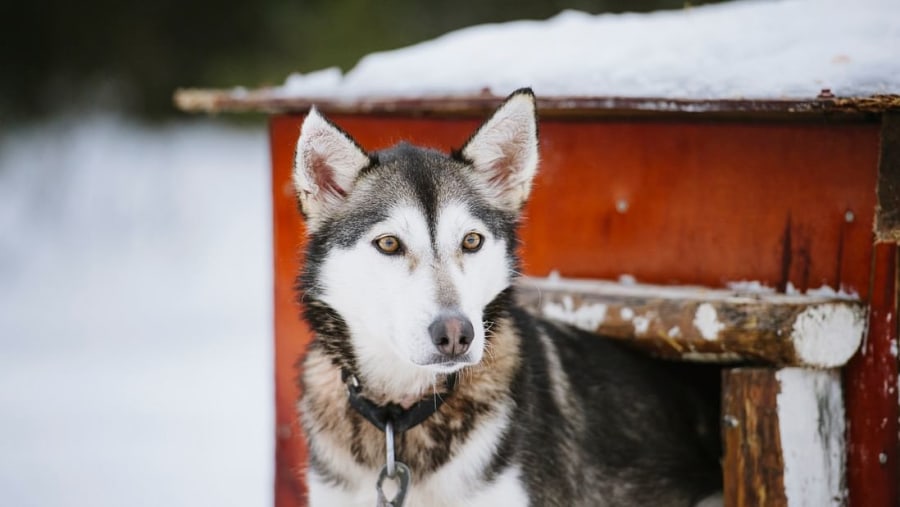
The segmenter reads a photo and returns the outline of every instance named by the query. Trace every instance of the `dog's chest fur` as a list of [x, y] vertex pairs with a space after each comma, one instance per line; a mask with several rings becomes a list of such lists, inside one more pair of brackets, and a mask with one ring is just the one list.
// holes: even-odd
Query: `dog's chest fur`
[[[675, 378], [665, 375], [659, 366], [612, 343], [561, 325], [535, 319], [512, 307], [510, 316], [497, 324], [489, 350], [481, 364], [463, 370], [457, 390], [433, 416], [397, 439], [397, 458], [410, 466], [413, 478], [407, 506], [477, 505], [608, 506], [652, 505], [659, 507], [692, 505], [717, 487], [715, 454], [707, 454], [701, 441], [715, 437], [714, 422], [703, 427], [702, 413], [714, 417], [714, 412], [699, 408]], [[299, 410], [310, 447], [309, 485], [311, 505], [372, 505], [376, 502], [375, 483], [385, 460], [384, 434], [350, 408], [339, 368], [314, 344], [304, 364], [304, 396]]]
[[[397, 459], [411, 467], [412, 479], [408, 505], [458, 505], [464, 500], [467, 505], [491, 504], [503, 499], [526, 498], [516, 467], [506, 467], [501, 448], [509, 425], [514, 423], [514, 404], [509, 387], [520, 365], [518, 339], [512, 332], [499, 331], [490, 337], [490, 351], [479, 365], [462, 370], [457, 387], [446, 399], [440, 410], [420, 424], [397, 437]], [[375, 484], [379, 473], [386, 460], [384, 434], [350, 407], [339, 367], [318, 347], [313, 344], [304, 362], [303, 385], [304, 394], [300, 406], [303, 426], [311, 446], [310, 494], [313, 505], [370, 505], [375, 503]], [[498, 323], [498, 328], [509, 328]]]

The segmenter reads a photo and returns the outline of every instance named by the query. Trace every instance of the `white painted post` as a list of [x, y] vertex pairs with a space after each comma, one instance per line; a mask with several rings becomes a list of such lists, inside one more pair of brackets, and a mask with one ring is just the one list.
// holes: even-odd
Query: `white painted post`
[[784, 481], [785, 495], [790, 507], [839, 507], [846, 504], [845, 465], [846, 447], [845, 440], [845, 415], [840, 371], [836, 369], [820, 370], [797, 368], [785, 368], [777, 371], [776, 375], [780, 388], [777, 400], [778, 424], [784, 463]]

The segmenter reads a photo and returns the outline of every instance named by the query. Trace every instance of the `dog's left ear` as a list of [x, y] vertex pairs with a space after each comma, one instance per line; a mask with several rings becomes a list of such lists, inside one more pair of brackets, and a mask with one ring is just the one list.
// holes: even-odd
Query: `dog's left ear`
[[464, 160], [471, 163], [487, 190], [489, 196], [500, 206], [511, 211], [519, 211], [529, 195], [532, 181], [538, 167], [538, 145], [535, 97], [530, 88], [523, 88], [512, 93], [485, 123], [476, 131], [465, 145], [458, 153]]

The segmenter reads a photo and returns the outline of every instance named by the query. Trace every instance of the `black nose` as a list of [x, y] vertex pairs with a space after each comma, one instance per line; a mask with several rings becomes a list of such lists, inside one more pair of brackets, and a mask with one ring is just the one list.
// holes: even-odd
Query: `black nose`
[[462, 315], [457, 313], [450, 313], [438, 317], [429, 327], [429, 331], [433, 342], [437, 349], [444, 355], [452, 358], [462, 355], [467, 351], [474, 336], [474, 328], [470, 321]]

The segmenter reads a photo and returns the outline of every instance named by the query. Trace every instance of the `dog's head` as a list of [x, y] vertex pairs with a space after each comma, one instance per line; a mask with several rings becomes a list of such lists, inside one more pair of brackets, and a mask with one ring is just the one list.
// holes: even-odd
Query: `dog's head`
[[367, 370], [387, 372], [415, 371], [432, 375], [454, 371], [481, 361], [492, 323], [490, 310], [507, 292], [517, 269], [515, 228], [538, 164], [537, 132], [534, 95], [529, 89], [514, 92], [453, 156], [405, 144], [381, 152], [367, 153], [348, 135], [313, 109], [304, 121], [295, 156], [294, 182], [310, 239], [300, 295], [328, 309], [330, 320], [338, 320], [349, 336], [349, 346], [364, 374]]

